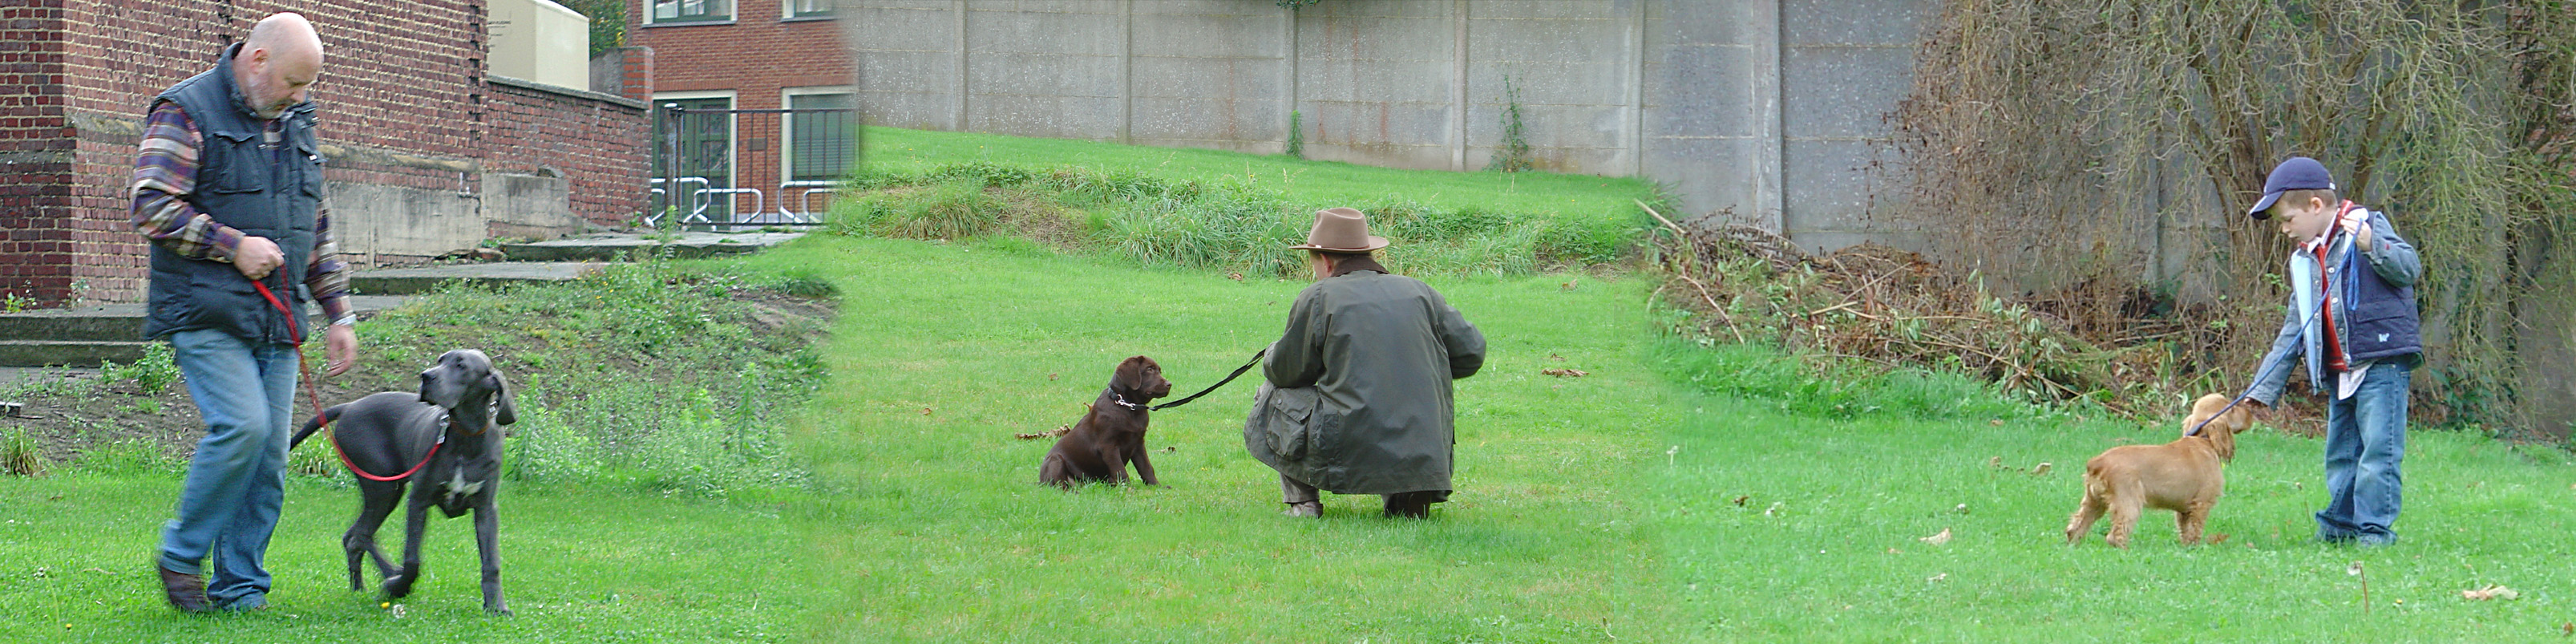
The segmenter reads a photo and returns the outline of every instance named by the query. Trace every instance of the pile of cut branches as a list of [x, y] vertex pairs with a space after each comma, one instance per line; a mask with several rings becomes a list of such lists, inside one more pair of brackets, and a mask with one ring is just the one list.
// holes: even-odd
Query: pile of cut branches
[[1995, 294], [1981, 274], [1950, 272], [1914, 253], [1869, 243], [1826, 254], [1809, 253], [1782, 236], [1751, 226], [1681, 226], [1648, 209], [1665, 226], [1654, 235], [1652, 247], [1668, 278], [1657, 296], [1693, 312], [1691, 332], [1723, 341], [1762, 343], [1792, 349], [1812, 360], [1862, 361], [1885, 369], [1920, 368], [1971, 374], [2039, 401], [2089, 400], [2117, 414], [2135, 417], [2171, 414], [2183, 387], [2233, 391], [2236, 385], [2214, 377], [2225, 325], [2207, 308], [2177, 309], [2150, 293], [2103, 288], [2108, 280], [2083, 280], [2062, 290], [2044, 294]]

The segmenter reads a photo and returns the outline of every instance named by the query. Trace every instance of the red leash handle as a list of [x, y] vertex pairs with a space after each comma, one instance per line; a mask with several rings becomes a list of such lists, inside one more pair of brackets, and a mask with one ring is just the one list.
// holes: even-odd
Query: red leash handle
[[[253, 280], [253, 284], [260, 294], [285, 316], [289, 327], [290, 339], [295, 345], [299, 358], [299, 370], [317, 419], [321, 419], [323, 427], [327, 428], [330, 422], [318, 397], [318, 387], [313, 380], [303, 352], [301, 331], [294, 312], [260, 280]], [[380, 476], [368, 473], [351, 461], [334, 436], [330, 441], [344, 467], [360, 478], [382, 482], [392, 482], [404, 480], [425, 467], [445, 441], [445, 432], [441, 431], [436, 441], [418, 464], [399, 474], [391, 476]]]

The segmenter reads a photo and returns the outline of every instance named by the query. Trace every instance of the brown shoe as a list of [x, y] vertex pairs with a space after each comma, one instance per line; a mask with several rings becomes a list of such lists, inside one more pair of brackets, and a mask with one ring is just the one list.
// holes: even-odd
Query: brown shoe
[[194, 613], [207, 611], [211, 608], [205, 593], [205, 581], [203, 576], [179, 573], [156, 565], [165, 591], [167, 600], [173, 607], [182, 612]]

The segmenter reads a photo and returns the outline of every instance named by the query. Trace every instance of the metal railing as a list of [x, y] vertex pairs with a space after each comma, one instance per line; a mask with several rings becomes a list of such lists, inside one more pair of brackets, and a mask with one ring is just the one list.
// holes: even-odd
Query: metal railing
[[838, 108], [776, 109], [690, 109], [672, 101], [657, 106], [654, 122], [656, 140], [644, 224], [655, 227], [667, 225], [723, 230], [773, 226], [820, 225], [844, 174], [856, 164], [859, 151], [857, 110]]

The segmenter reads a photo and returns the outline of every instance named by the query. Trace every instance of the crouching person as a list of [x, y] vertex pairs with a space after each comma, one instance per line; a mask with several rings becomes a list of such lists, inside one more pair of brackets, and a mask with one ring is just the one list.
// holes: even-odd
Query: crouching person
[[1269, 348], [1264, 364], [1265, 380], [1244, 430], [1250, 454], [1280, 472], [1287, 516], [1320, 516], [1319, 492], [1383, 495], [1387, 517], [1426, 518], [1431, 504], [1445, 502], [1452, 490], [1454, 438], [1452, 379], [1473, 375], [1483, 364], [1486, 343], [1478, 330], [1423, 281], [1391, 274], [1369, 254], [1387, 245], [1385, 238], [1368, 235], [1365, 214], [1347, 207], [1319, 211], [1306, 243], [1290, 248], [1308, 251], [1316, 283], [1303, 290], [1292, 307], [1283, 337]]

